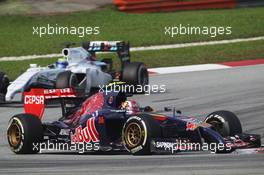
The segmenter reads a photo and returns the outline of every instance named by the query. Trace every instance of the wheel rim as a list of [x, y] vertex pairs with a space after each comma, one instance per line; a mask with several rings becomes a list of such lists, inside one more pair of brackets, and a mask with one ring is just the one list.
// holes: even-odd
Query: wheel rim
[[134, 123], [130, 123], [125, 130], [125, 142], [127, 143], [128, 147], [132, 148], [138, 146], [140, 143], [142, 139], [142, 133], [143, 133], [141, 128], [139, 124], [132, 122]]
[[224, 129], [223, 124], [219, 121], [214, 120], [212, 121], [211, 121], [208, 123], [212, 125], [214, 130], [218, 132], [220, 135], [224, 135]]
[[22, 139], [22, 136], [21, 129], [18, 123], [17, 122], [13, 122], [10, 126], [8, 130], [8, 136], [9, 142], [12, 147], [17, 147], [20, 143]]

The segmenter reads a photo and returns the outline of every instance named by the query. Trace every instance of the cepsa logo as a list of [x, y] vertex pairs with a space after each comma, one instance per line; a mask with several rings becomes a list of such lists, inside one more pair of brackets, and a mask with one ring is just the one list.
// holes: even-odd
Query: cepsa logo
[[40, 96], [30, 95], [26, 95], [25, 98], [24, 103], [27, 104], [44, 104], [44, 96]]

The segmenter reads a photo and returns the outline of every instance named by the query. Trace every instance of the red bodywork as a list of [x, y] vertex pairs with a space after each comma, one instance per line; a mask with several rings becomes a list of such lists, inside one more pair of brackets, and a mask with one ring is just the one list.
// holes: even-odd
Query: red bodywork
[[72, 97], [72, 98], [76, 97], [75, 91], [71, 88], [59, 89], [49, 89], [37, 88], [33, 88], [28, 92], [24, 92], [24, 109], [25, 113], [32, 114], [36, 116], [40, 119], [42, 119], [44, 113], [45, 105], [45, 101], [50, 99], [63, 98], [67, 98]]
[[102, 108], [104, 104], [104, 97], [103, 93], [99, 92], [100, 93], [97, 93], [92, 96], [85, 101], [83, 103], [81, 108], [76, 112], [69, 116], [67, 121], [65, 121], [66, 123], [71, 124], [77, 125], [78, 124], [81, 117], [85, 115], [91, 115], [96, 111], [102, 109]]

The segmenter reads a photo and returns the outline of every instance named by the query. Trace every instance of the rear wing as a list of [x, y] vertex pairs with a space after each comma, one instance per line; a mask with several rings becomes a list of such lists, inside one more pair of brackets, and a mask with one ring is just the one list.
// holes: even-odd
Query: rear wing
[[37, 88], [33, 88], [28, 92], [24, 92], [24, 109], [25, 113], [31, 114], [36, 116], [37, 117], [41, 120], [43, 116], [45, 108], [45, 102], [48, 100], [56, 99], [71, 98], [75, 98], [77, 97], [76, 93], [72, 88], [58, 89], [49, 89]]
[[126, 61], [130, 61], [130, 46], [129, 42], [119, 41], [87, 41], [89, 42], [84, 42], [81, 46], [89, 52], [117, 52], [119, 58], [120, 58], [122, 62]]

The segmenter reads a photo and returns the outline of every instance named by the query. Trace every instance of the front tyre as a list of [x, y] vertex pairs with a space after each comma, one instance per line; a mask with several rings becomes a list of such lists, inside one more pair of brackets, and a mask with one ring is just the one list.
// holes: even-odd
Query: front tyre
[[128, 119], [123, 127], [122, 136], [123, 143], [125, 148], [134, 155], [146, 155], [151, 154], [151, 139], [157, 137], [161, 136], [161, 131], [160, 127], [156, 121], [148, 115], [141, 115], [139, 116], [133, 116]]
[[40, 150], [33, 146], [35, 145], [39, 145], [43, 138], [43, 130], [41, 121], [35, 116], [34, 116], [30, 114], [19, 114], [12, 117], [9, 122], [7, 130], [7, 137], [10, 148], [14, 153], [19, 154], [32, 154], [40, 152], [38, 151]]
[[217, 111], [212, 113], [207, 116], [204, 122], [207, 123], [211, 124], [213, 129], [217, 131], [222, 137], [233, 136], [237, 134], [241, 134], [242, 132], [242, 127], [240, 121], [237, 116], [233, 113], [229, 111]]
[[4, 102], [5, 100], [5, 94], [7, 93], [7, 89], [10, 83], [9, 80], [8, 76], [4, 73], [2, 72], [0, 72], [0, 102]]

